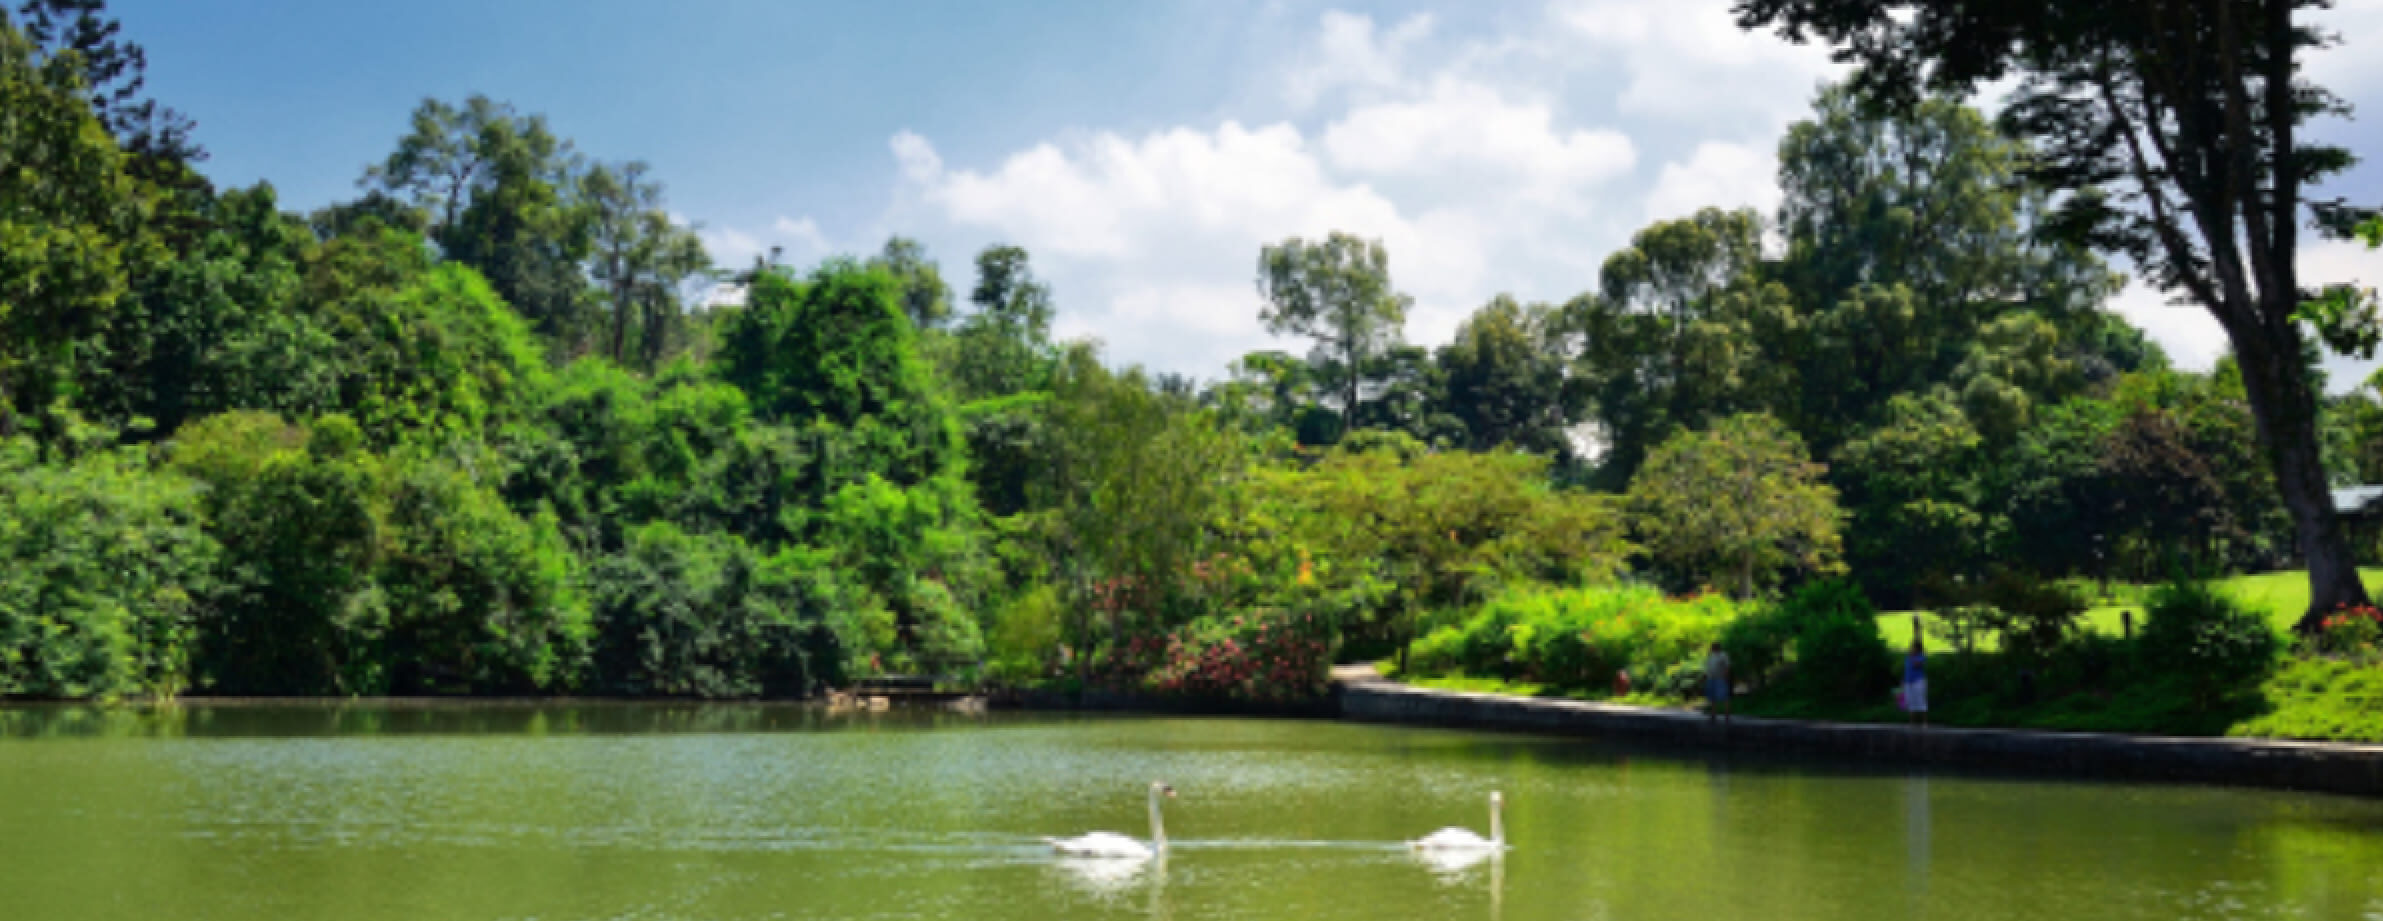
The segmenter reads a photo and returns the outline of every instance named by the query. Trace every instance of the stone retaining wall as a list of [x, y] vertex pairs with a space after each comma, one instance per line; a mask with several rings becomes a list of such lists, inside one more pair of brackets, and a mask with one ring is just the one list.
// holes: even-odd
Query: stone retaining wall
[[1342, 717], [1355, 721], [1525, 730], [1646, 740], [1701, 746], [1822, 753], [1870, 760], [1986, 767], [2101, 778], [2147, 779], [2273, 787], [2383, 797], [2383, 746], [2278, 741], [2025, 731], [1932, 728], [1920, 732], [1901, 726], [1739, 718], [1725, 726], [1688, 711], [1423, 689], [1381, 681], [1344, 681], [1338, 694]]

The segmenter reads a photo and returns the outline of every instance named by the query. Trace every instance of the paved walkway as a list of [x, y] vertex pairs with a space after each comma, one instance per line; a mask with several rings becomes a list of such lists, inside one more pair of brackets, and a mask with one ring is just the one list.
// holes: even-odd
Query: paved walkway
[[1739, 717], [1725, 723], [1690, 710], [1417, 688], [1382, 678], [1370, 665], [1334, 667], [1342, 718], [1360, 721], [1529, 730], [1592, 736], [1648, 739], [1696, 746], [1815, 752], [1872, 760], [1995, 767], [2099, 778], [2157, 779], [2278, 787], [2383, 797], [2383, 746], [2275, 740], [2055, 732], [2005, 729], [1912, 728], [1896, 725]]

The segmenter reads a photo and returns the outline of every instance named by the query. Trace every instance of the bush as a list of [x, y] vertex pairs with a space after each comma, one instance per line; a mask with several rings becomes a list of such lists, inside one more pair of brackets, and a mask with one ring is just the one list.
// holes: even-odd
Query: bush
[[1682, 662], [1695, 662], [1738, 616], [1739, 606], [1718, 594], [1669, 599], [1648, 586], [1565, 589], [1530, 587], [1506, 591], [1484, 604], [1462, 623], [1439, 628], [1419, 641], [1410, 658], [1410, 671], [1421, 673], [1457, 671], [1539, 682], [1559, 687], [1600, 691], [1610, 686], [1614, 673], [1627, 669], [1642, 686]]
[[1055, 656], [1063, 642], [1063, 608], [1058, 588], [1047, 583], [1033, 586], [1010, 597], [993, 610], [987, 633], [990, 672], [995, 679], [1019, 682], [1030, 681], [1054, 676]]
[[2166, 584], [2152, 593], [2146, 604], [2147, 621], [2142, 630], [2138, 649], [2149, 672], [2183, 675], [2204, 704], [2249, 689], [2273, 670], [2282, 642], [2265, 618], [2221, 594], [2208, 583], [2182, 581]]
[[2083, 598], [2062, 584], [2007, 568], [1990, 576], [1977, 595], [1988, 613], [1984, 626], [1998, 634], [2002, 650], [2028, 658], [2041, 658], [2075, 637], [2079, 621], [2086, 608]]
[[1793, 636], [1791, 648], [1795, 685], [1805, 694], [1818, 699], [1855, 703], [1871, 701], [1891, 683], [1893, 655], [1876, 623], [1876, 612], [1855, 584], [1840, 578], [1806, 584], [1778, 605], [1771, 614], [1784, 622], [1784, 630]]
[[[1165, 639], [1157, 667], [1147, 673], [1143, 689], [1157, 693], [1243, 700], [1286, 701], [1310, 699], [1323, 693], [1328, 683], [1333, 650], [1332, 632], [1325, 618], [1306, 611], [1270, 610], [1250, 614], [1203, 617], [1178, 629]], [[1152, 640], [1140, 639], [1132, 642], [1146, 644]]]

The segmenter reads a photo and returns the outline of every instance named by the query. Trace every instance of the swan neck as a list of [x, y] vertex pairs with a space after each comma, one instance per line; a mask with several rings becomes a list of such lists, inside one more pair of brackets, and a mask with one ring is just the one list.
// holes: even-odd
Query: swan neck
[[1165, 851], [1167, 844], [1162, 817], [1159, 791], [1154, 787], [1149, 794], [1148, 804], [1152, 837], [1156, 850]]
[[1503, 848], [1505, 840], [1502, 823], [1502, 801], [1492, 799], [1491, 819], [1490, 823], [1492, 844]]

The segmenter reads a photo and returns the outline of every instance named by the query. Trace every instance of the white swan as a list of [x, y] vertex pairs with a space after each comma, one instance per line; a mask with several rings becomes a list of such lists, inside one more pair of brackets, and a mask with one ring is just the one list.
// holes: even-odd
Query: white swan
[[1505, 849], [1502, 821], [1502, 795], [1494, 790], [1489, 796], [1491, 811], [1491, 836], [1486, 839], [1470, 830], [1456, 827], [1444, 828], [1408, 843], [1412, 848], [1429, 851], [1501, 851]]
[[1172, 798], [1175, 794], [1171, 786], [1155, 781], [1149, 787], [1148, 809], [1151, 827], [1152, 843], [1148, 845], [1124, 835], [1110, 832], [1094, 832], [1070, 838], [1043, 838], [1057, 853], [1068, 856], [1105, 858], [1146, 859], [1165, 852], [1167, 845], [1161, 813], [1160, 800], [1162, 796]]

